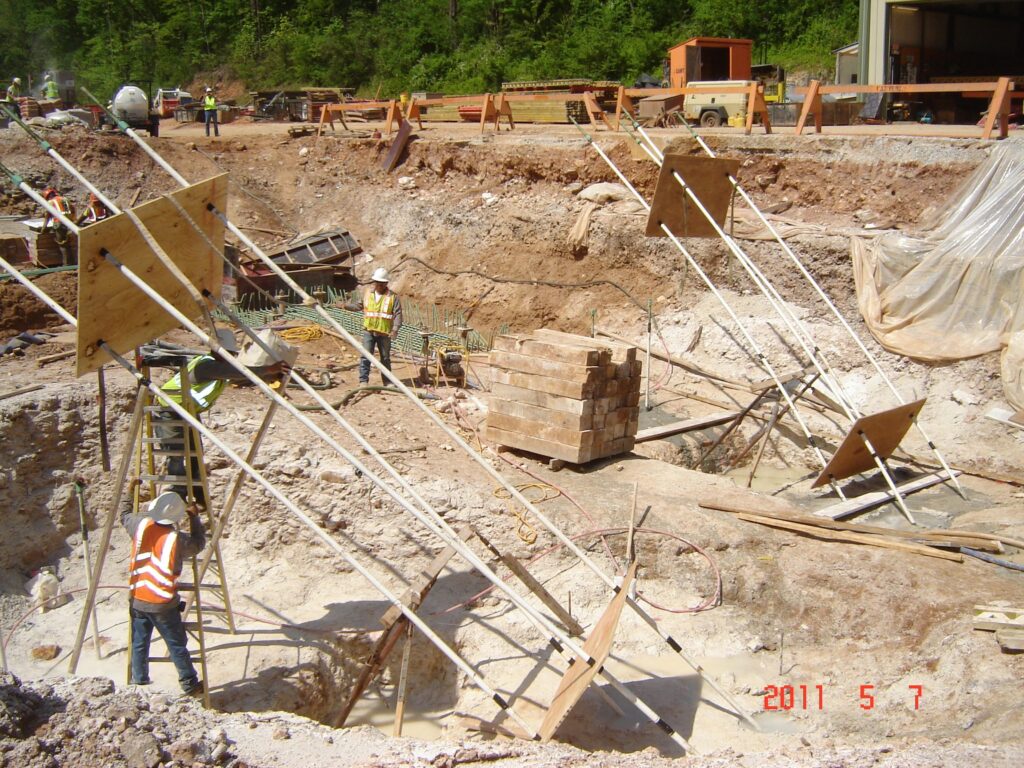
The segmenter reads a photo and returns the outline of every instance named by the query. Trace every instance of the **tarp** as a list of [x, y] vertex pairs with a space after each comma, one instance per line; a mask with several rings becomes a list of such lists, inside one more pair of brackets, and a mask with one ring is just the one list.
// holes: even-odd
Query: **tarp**
[[859, 309], [872, 334], [888, 350], [917, 359], [931, 361], [953, 361], [1009, 348], [1012, 335], [1018, 336], [1003, 360], [1003, 385], [1007, 398], [1017, 409], [1024, 408], [1024, 384], [1019, 368], [1024, 354], [1024, 308], [1024, 148], [1004, 143], [970, 176], [958, 192], [930, 216], [915, 235], [888, 233], [870, 240], [855, 237], [850, 240]]

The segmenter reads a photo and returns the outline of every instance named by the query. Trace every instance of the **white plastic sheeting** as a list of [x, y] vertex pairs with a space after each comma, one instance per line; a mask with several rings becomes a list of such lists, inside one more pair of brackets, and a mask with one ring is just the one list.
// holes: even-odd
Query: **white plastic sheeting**
[[860, 310], [871, 332], [886, 349], [914, 358], [931, 361], [951, 361], [1009, 348], [1012, 335], [1017, 334], [1011, 351], [1003, 357], [1003, 383], [1007, 398], [1016, 408], [1024, 408], [1024, 387], [1020, 367], [1024, 352], [1024, 307], [1024, 148], [1004, 143], [971, 175], [957, 194], [935, 212], [915, 236], [892, 232], [870, 240], [852, 237], [851, 244], [855, 282]]

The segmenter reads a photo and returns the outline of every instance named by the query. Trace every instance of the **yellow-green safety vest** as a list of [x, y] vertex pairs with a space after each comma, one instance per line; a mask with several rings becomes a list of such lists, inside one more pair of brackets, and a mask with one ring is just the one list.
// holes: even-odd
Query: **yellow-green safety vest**
[[217, 102], [215, 96], [210, 95], [206, 95], [203, 100], [204, 110], [208, 111], [217, 109]]
[[[196, 403], [198, 414], [211, 408], [226, 386], [227, 382], [221, 378], [210, 381], [196, 381], [191, 377], [195, 369], [201, 362], [216, 359], [209, 355], [201, 355], [190, 360], [186, 367], [190, 376], [192, 400]], [[180, 371], [161, 387], [161, 391], [167, 395], [166, 399], [182, 405]]]
[[378, 296], [375, 291], [371, 290], [364, 295], [364, 328], [370, 332], [388, 335], [392, 329], [396, 299], [395, 294], [390, 292], [382, 296]]
[[44, 85], [43, 92], [44, 98], [52, 100], [59, 98], [59, 88], [56, 82], [50, 80]]

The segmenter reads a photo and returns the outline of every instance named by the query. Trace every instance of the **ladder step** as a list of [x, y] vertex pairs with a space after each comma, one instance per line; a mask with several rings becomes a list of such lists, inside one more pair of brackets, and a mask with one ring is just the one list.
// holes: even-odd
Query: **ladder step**
[[196, 455], [194, 452], [190, 454], [182, 450], [173, 450], [155, 449], [150, 452], [152, 456], [177, 457], [185, 458], [188, 457], [195, 457]]
[[[206, 584], [208, 583], [201, 583], [200, 586], [201, 590], [218, 591], [221, 589], [221, 585], [214, 583]], [[177, 587], [179, 591], [187, 591], [189, 592], [194, 591], [194, 584], [188, 583], [179, 583]], [[203, 610], [207, 610], [204, 606]]]
[[[150, 657], [149, 661], [153, 663], [168, 663], [174, 661], [168, 656], [161, 656], [159, 657]], [[190, 655], [190, 659], [194, 664], [202, 662], [200, 656], [194, 656]]]
[[[188, 479], [185, 475], [180, 476], [170, 475], [150, 475], [144, 474], [139, 476], [140, 480], [164, 484], [183, 485], [188, 485]], [[194, 478], [191, 482], [191, 486], [196, 487], [203, 487], [202, 479]]]
[[[229, 628], [205, 624], [204, 624], [203, 629], [204, 634], [232, 634]], [[195, 622], [184, 622], [184, 628], [190, 632], [198, 632], [198, 624]]]

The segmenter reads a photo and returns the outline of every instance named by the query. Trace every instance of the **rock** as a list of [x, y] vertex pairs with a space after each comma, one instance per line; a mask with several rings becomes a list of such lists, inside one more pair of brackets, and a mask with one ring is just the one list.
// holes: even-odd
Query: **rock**
[[272, 738], [276, 740], [286, 740], [291, 738], [290, 732], [288, 728], [282, 725], [278, 725], [274, 730], [272, 734]]
[[185, 765], [191, 765], [196, 762], [204, 763], [209, 761], [209, 749], [203, 742], [192, 739], [182, 738], [173, 742], [167, 749], [169, 757]]
[[484, 206], [488, 207], [493, 205], [497, 203], [499, 199], [497, 196], [489, 192], [484, 192], [481, 196]]
[[950, 396], [953, 401], [964, 406], [977, 406], [981, 401], [974, 395], [961, 389], [957, 389], [952, 392]]
[[122, 737], [120, 748], [129, 768], [155, 768], [162, 761], [162, 751], [158, 741], [151, 734], [142, 732], [131, 732]]
[[307, 147], [302, 147], [299, 151], [299, 157], [306, 158], [309, 154], [309, 148]]
[[599, 182], [588, 186], [578, 193], [578, 197], [589, 202], [600, 203], [614, 202], [631, 198], [632, 196], [625, 186], [619, 183]]
[[321, 484], [327, 483], [332, 484], [344, 484], [352, 482], [358, 478], [354, 468], [350, 466], [343, 466], [339, 467], [332, 467], [324, 469], [317, 477]]
[[60, 646], [53, 644], [35, 646], [31, 651], [32, 658], [36, 660], [46, 661], [55, 659], [59, 654], [61, 650]]
[[412, 177], [406, 176], [401, 176], [397, 181], [399, 188], [408, 190], [414, 189], [418, 186], [415, 181]]
[[34, 712], [42, 703], [39, 697], [23, 688], [20, 680], [12, 674], [6, 673], [0, 675], [0, 736], [15, 738], [21, 738], [26, 735], [24, 729]]

